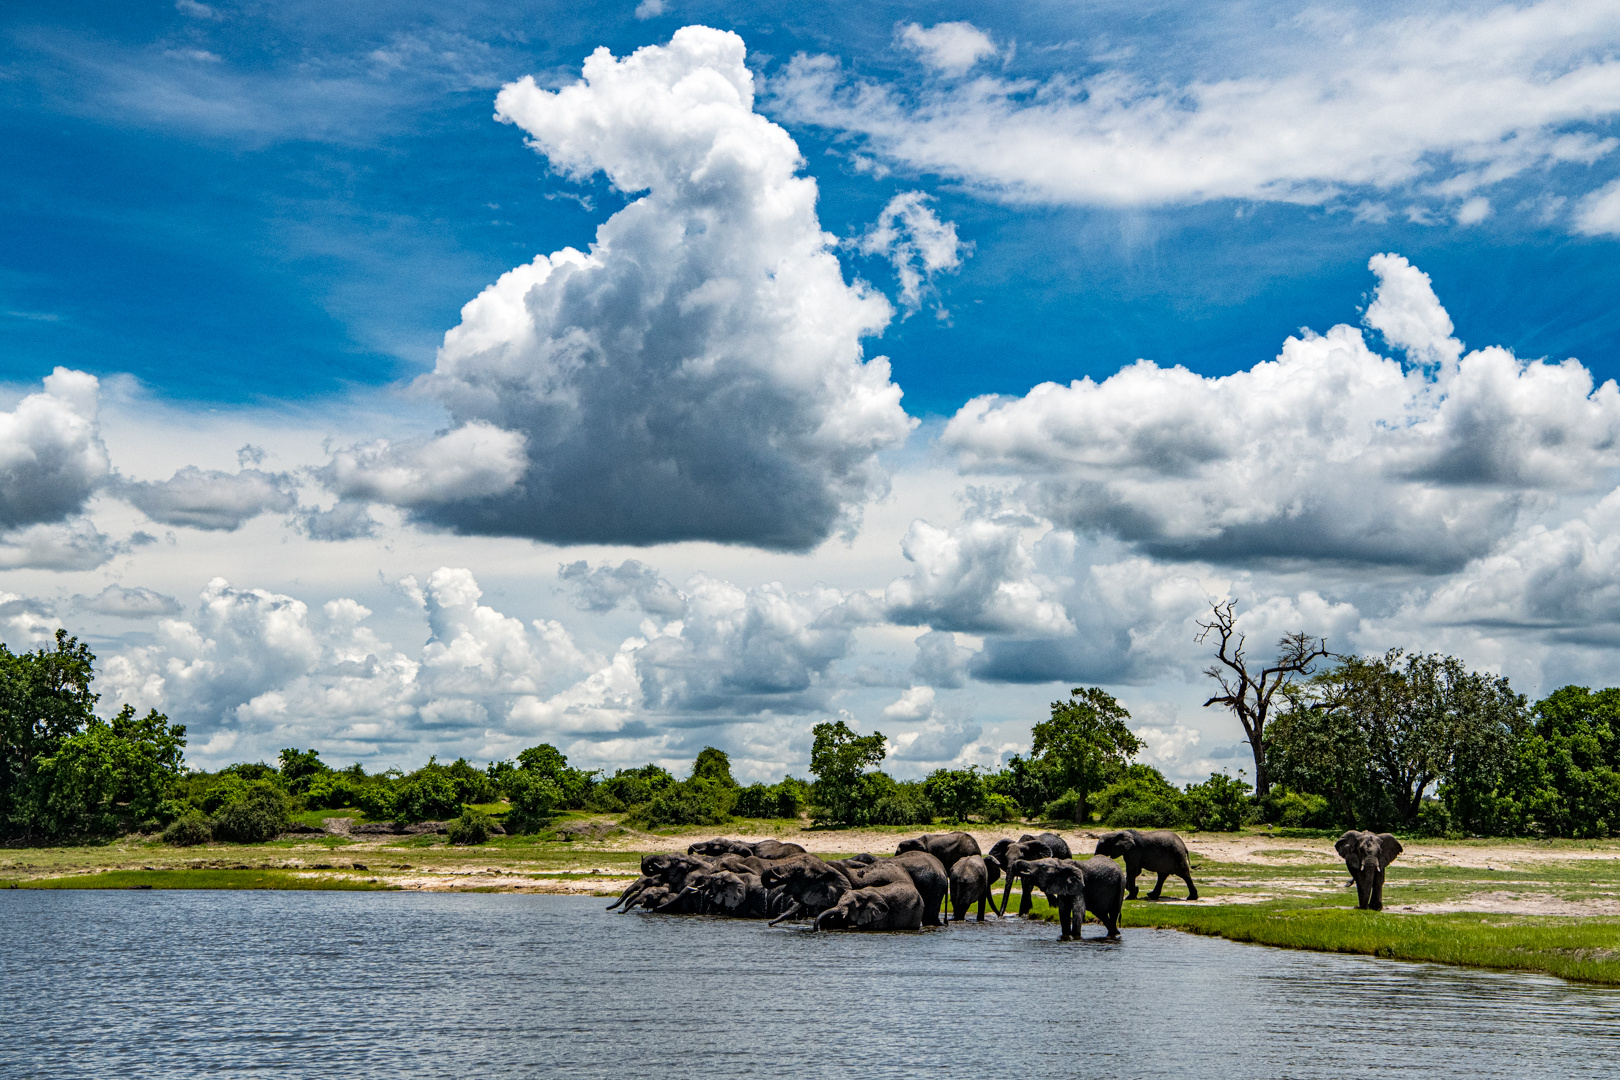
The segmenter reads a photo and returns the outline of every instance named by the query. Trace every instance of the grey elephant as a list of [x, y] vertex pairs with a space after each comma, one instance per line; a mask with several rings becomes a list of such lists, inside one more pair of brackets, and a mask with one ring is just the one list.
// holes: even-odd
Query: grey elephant
[[1070, 859], [1043, 858], [1036, 860], [1017, 860], [1012, 868], [1019, 876], [1041, 888], [1048, 901], [1058, 908], [1061, 927], [1061, 940], [1080, 939], [1085, 910], [1090, 910], [1105, 927], [1107, 939], [1118, 938], [1118, 921], [1124, 902], [1124, 876], [1112, 859], [1095, 856], [1083, 863]]
[[1181, 878], [1188, 886], [1188, 900], [1197, 900], [1198, 892], [1191, 877], [1189, 853], [1184, 842], [1175, 832], [1161, 830], [1147, 832], [1128, 829], [1105, 834], [1097, 840], [1095, 855], [1124, 859], [1127, 896], [1130, 900], [1138, 897], [1137, 878], [1143, 869], [1157, 874], [1157, 880], [1147, 899], [1158, 900], [1167, 877], [1173, 875]]
[[1001, 911], [995, 908], [992, 887], [1002, 871], [998, 864], [984, 856], [970, 856], [956, 861], [948, 870], [951, 909], [956, 922], [963, 921], [969, 908], [974, 904], [978, 905], [977, 919], [981, 922], [985, 921], [986, 904], [1000, 916]]
[[924, 907], [923, 898], [909, 882], [892, 882], [882, 885], [849, 890], [840, 899], [836, 905], [818, 915], [814, 923], [815, 929], [906, 930], [919, 930], [923, 924]]
[[777, 861], [761, 875], [763, 887], [774, 892], [779, 890], [787, 905], [771, 922], [771, 926], [784, 920], [807, 916], [813, 917], [837, 904], [845, 892], [854, 887], [845, 868], [831, 864], [813, 855], [806, 855]]
[[[1039, 835], [1024, 834], [1018, 841], [1003, 839], [994, 844], [989, 855], [1007, 874], [1001, 905], [1001, 913], [1005, 912], [1012, 885], [1017, 875], [1011, 871], [1012, 863], [1022, 860], [1028, 861], [1044, 858], [1070, 859], [1071, 852], [1066, 842], [1054, 833], [1047, 832]], [[1033, 898], [1032, 894], [1033, 884], [1027, 880], [1023, 882], [1019, 913], [1019, 917], [1027, 917], [1032, 909]]]
[[1382, 890], [1387, 867], [1404, 849], [1392, 834], [1352, 830], [1344, 833], [1334, 846], [1342, 857], [1358, 889], [1358, 908], [1365, 910], [1382, 910]]
[[726, 854], [732, 854], [745, 856], [754, 854], [753, 845], [742, 841], [728, 838], [715, 838], [710, 840], [694, 843], [688, 846], [687, 854], [714, 857]]
[[894, 868], [898, 868], [904, 872], [922, 898], [924, 926], [941, 926], [940, 912], [949, 893], [949, 878], [942, 863], [935, 856], [923, 851], [909, 851], [896, 856], [877, 859], [868, 867], [849, 866], [846, 871], [850, 876], [852, 885], [858, 888], [887, 881]]
[[977, 840], [970, 834], [963, 831], [938, 834], [927, 834], [899, 842], [896, 854], [900, 855], [910, 851], [924, 851], [937, 858], [948, 872], [958, 861], [970, 857], [981, 857], [982, 853]]

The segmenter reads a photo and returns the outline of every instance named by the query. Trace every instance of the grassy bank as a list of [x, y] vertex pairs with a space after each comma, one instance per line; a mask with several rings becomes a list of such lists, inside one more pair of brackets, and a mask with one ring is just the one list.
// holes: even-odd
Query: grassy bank
[[126, 890], [143, 889], [333, 891], [359, 891], [390, 890], [398, 887], [372, 879], [365, 879], [337, 873], [305, 872], [277, 869], [179, 869], [175, 870], [121, 870], [15, 882], [9, 887], [24, 889], [97, 889]]

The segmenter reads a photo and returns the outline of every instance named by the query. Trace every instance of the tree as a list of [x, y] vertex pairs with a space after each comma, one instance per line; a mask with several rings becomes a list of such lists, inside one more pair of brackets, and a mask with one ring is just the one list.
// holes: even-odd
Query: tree
[[32, 825], [45, 835], [55, 837], [91, 833], [113, 833], [129, 828], [160, 826], [160, 807], [182, 770], [185, 726], [168, 724], [167, 717], [153, 710], [140, 719], [128, 704], [109, 722], [92, 717], [83, 730], [62, 741], [54, 754], [36, 759], [37, 788], [30, 816]]
[[45, 801], [37, 777], [37, 760], [54, 755], [64, 741], [90, 724], [98, 695], [91, 692], [94, 656], [87, 647], [58, 629], [54, 647], [14, 654], [0, 643], [0, 834], [8, 838], [28, 837], [35, 828], [31, 813]]
[[332, 772], [330, 768], [320, 760], [318, 751], [311, 749], [303, 752], [295, 748], [284, 748], [279, 755], [279, 772], [288, 791], [294, 794], [305, 794], [313, 781], [316, 777]]
[[810, 770], [816, 777], [812, 793], [816, 817], [821, 820], [843, 823], [858, 823], [862, 803], [863, 777], [867, 769], [879, 765], [886, 755], [886, 742], [881, 733], [875, 732], [868, 736], [857, 736], [843, 720], [815, 725]]
[[739, 786], [730, 774], [729, 757], [725, 752], [712, 747], [705, 747], [698, 755], [694, 762], [690, 779], [695, 780], [710, 780], [732, 788]]
[[923, 786], [927, 797], [949, 820], [960, 823], [966, 821], [970, 815], [978, 814], [984, 806], [987, 794], [984, 777], [980, 776], [976, 764], [964, 769], [956, 770], [938, 769], [929, 776]]
[[1050, 719], [1034, 725], [1032, 756], [1045, 764], [1055, 790], [1076, 792], [1075, 821], [1089, 821], [1091, 794], [1102, 787], [1111, 771], [1125, 765], [1143, 746], [1125, 723], [1130, 714], [1119, 702], [1100, 688], [1073, 688], [1069, 702], [1052, 702]]
[[1274, 700], [1291, 686], [1295, 677], [1311, 675], [1316, 661], [1330, 656], [1325, 641], [1300, 632], [1286, 634], [1279, 640], [1276, 658], [1271, 665], [1261, 668], [1257, 675], [1250, 672], [1244, 650], [1245, 636], [1235, 630], [1235, 601], [1211, 603], [1211, 621], [1198, 623], [1202, 630], [1195, 640], [1201, 644], [1213, 633], [1218, 637], [1217, 662], [1205, 670], [1206, 675], [1216, 680], [1222, 690], [1204, 703], [1205, 708], [1217, 704], [1227, 707], [1240, 721], [1255, 759], [1255, 796], [1264, 799], [1269, 791], [1269, 775], [1266, 768], [1264, 734]]

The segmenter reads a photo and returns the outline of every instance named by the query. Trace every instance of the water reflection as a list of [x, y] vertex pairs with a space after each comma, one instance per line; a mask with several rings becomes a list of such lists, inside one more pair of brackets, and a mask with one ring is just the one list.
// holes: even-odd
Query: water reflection
[[571, 1076], [909, 1077], [926, 1070], [953, 1075], [1339, 1077], [1352, 1072], [1440, 1077], [1613, 1075], [1620, 993], [1535, 976], [1503, 975], [1363, 958], [1286, 952], [1155, 930], [1126, 930], [1123, 943], [1058, 943], [1054, 926], [994, 920], [905, 935], [818, 934], [749, 922], [604, 913], [599, 898], [423, 894], [9, 891], [0, 898], [0, 1077], [338, 1076], [503, 1077], [565, 1072]]

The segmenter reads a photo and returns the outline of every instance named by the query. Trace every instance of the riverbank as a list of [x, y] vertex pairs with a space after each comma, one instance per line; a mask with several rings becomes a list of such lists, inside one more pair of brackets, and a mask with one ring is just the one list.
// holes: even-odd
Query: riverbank
[[[1167, 928], [1281, 947], [1352, 953], [1511, 970], [1537, 971], [1590, 982], [1620, 984], [1620, 841], [1406, 841], [1406, 852], [1389, 868], [1383, 913], [1355, 911], [1355, 893], [1328, 836], [1288, 836], [1251, 830], [1242, 834], [1187, 834], [1201, 899], [1188, 903], [1182, 884], [1172, 878], [1161, 901], [1127, 901], [1123, 925]], [[792, 822], [745, 822], [726, 827], [639, 832], [607, 816], [580, 816], [536, 837], [501, 837], [479, 847], [453, 847], [437, 834], [353, 836], [340, 832], [296, 835], [259, 845], [214, 844], [178, 849], [138, 836], [94, 846], [0, 849], [0, 888], [385, 890], [615, 895], [636, 877], [643, 853], [683, 849], [693, 841], [721, 833], [752, 839], [775, 835], [826, 856], [889, 851], [914, 829], [818, 830]], [[1060, 828], [1078, 855], [1092, 850], [1092, 833]], [[983, 847], [1024, 829], [971, 829]]]

